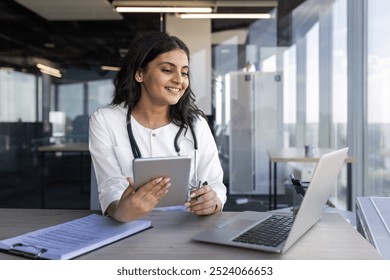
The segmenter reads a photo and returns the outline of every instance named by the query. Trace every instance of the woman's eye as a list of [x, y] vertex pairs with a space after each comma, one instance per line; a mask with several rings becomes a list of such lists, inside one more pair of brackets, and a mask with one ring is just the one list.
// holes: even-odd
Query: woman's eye
[[162, 69], [163, 72], [167, 73], [171, 73], [172, 71], [169, 69]]
[[182, 72], [183, 77], [184, 76], [188, 76], [188, 72]]

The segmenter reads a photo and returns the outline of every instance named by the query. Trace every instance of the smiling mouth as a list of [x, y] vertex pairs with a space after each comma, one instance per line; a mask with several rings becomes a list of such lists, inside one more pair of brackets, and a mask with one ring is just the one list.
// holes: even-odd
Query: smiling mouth
[[174, 93], [179, 93], [180, 91], [180, 89], [176, 88], [166, 87], [167, 90]]

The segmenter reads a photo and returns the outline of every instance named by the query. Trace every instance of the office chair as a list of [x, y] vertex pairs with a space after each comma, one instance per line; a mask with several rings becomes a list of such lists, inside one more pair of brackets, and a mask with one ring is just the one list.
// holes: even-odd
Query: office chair
[[95, 173], [93, 163], [91, 163], [91, 174], [90, 193], [90, 210], [101, 210], [98, 194], [97, 182]]

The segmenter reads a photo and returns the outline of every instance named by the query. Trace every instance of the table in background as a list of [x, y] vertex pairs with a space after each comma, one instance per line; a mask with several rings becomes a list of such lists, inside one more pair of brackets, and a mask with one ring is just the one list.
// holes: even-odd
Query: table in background
[[89, 154], [89, 148], [87, 143], [79, 142], [81, 143], [73, 143], [59, 144], [43, 146], [38, 147], [38, 151], [42, 154], [42, 173], [41, 196], [41, 207], [45, 209], [45, 192], [46, 188], [45, 171], [45, 163], [46, 153], [80, 153], [80, 181], [82, 186], [82, 177], [84, 169], [83, 162], [83, 157], [85, 154]]
[[[269, 206], [271, 211], [273, 204], [273, 209], [277, 209], [277, 164], [280, 163], [298, 162], [303, 163], [317, 163], [321, 155], [335, 150], [333, 149], [324, 149], [322, 148], [316, 149], [316, 154], [312, 157], [306, 157], [305, 154], [304, 148], [274, 148], [266, 150], [269, 158]], [[345, 162], [347, 165], [347, 210], [352, 210], [352, 164], [357, 160], [353, 157], [347, 156]], [[273, 193], [272, 190], [272, 184], [273, 186]], [[271, 200], [273, 195], [273, 201]]]
[[[320, 221], [312, 228], [292, 247], [284, 254], [270, 253], [247, 249], [198, 242], [190, 240], [194, 235], [203, 230], [238, 213], [236, 212], [225, 212], [207, 216], [197, 216], [191, 213], [182, 211], [171, 211], [159, 212], [155, 211], [142, 219], [151, 220], [153, 228], [98, 249], [77, 258], [79, 259], [128, 260], [132, 259], [139, 260], [204, 260], [209, 259], [213, 260], [276, 259], [349, 259], [383, 259], [373, 246], [360, 235], [346, 220], [336, 213], [325, 213]], [[25, 209], [0, 209], [0, 219], [1, 223], [0, 240], [8, 238], [42, 228], [65, 222], [91, 214], [100, 212], [88, 210]], [[22, 259], [22, 257], [0, 252], [0, 259]]]

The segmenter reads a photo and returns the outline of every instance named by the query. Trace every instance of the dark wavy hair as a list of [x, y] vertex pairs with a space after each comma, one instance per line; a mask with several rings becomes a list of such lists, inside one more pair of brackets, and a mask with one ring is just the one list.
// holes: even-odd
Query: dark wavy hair
[[[123, 60], [121, 67], [114, 80], [115, 91], [111, 105], [118, 105], [125, 101], [125, 106], [128, 106], [127, 120], [130, 120], [131, 112], [134, 107], [140, 99], [141, 91], [141, 85], [134, 79], [138, 70], [143, 71], [147, 69], [149, 63], [162, 54], [179, 49], [183, 50], [186, 54], [189, 62], [190, 58], [190, 53], [188, 47], [180, 39], [175, 36], [171, 36], [167, 33], [163, 32], [153, 32], [143, 35], [132, 43], [126, 55]], [[183, 95], [180, 99], [177, 104], [170, 106], [169, 113], [173, 123], [181, 127], [187, 128], [194, 123], [195, 118], [198, 116], [206, 117], [204, 113], [195, 105], [195, 96], [191, 88], [190, 77], [188, 87]]]

